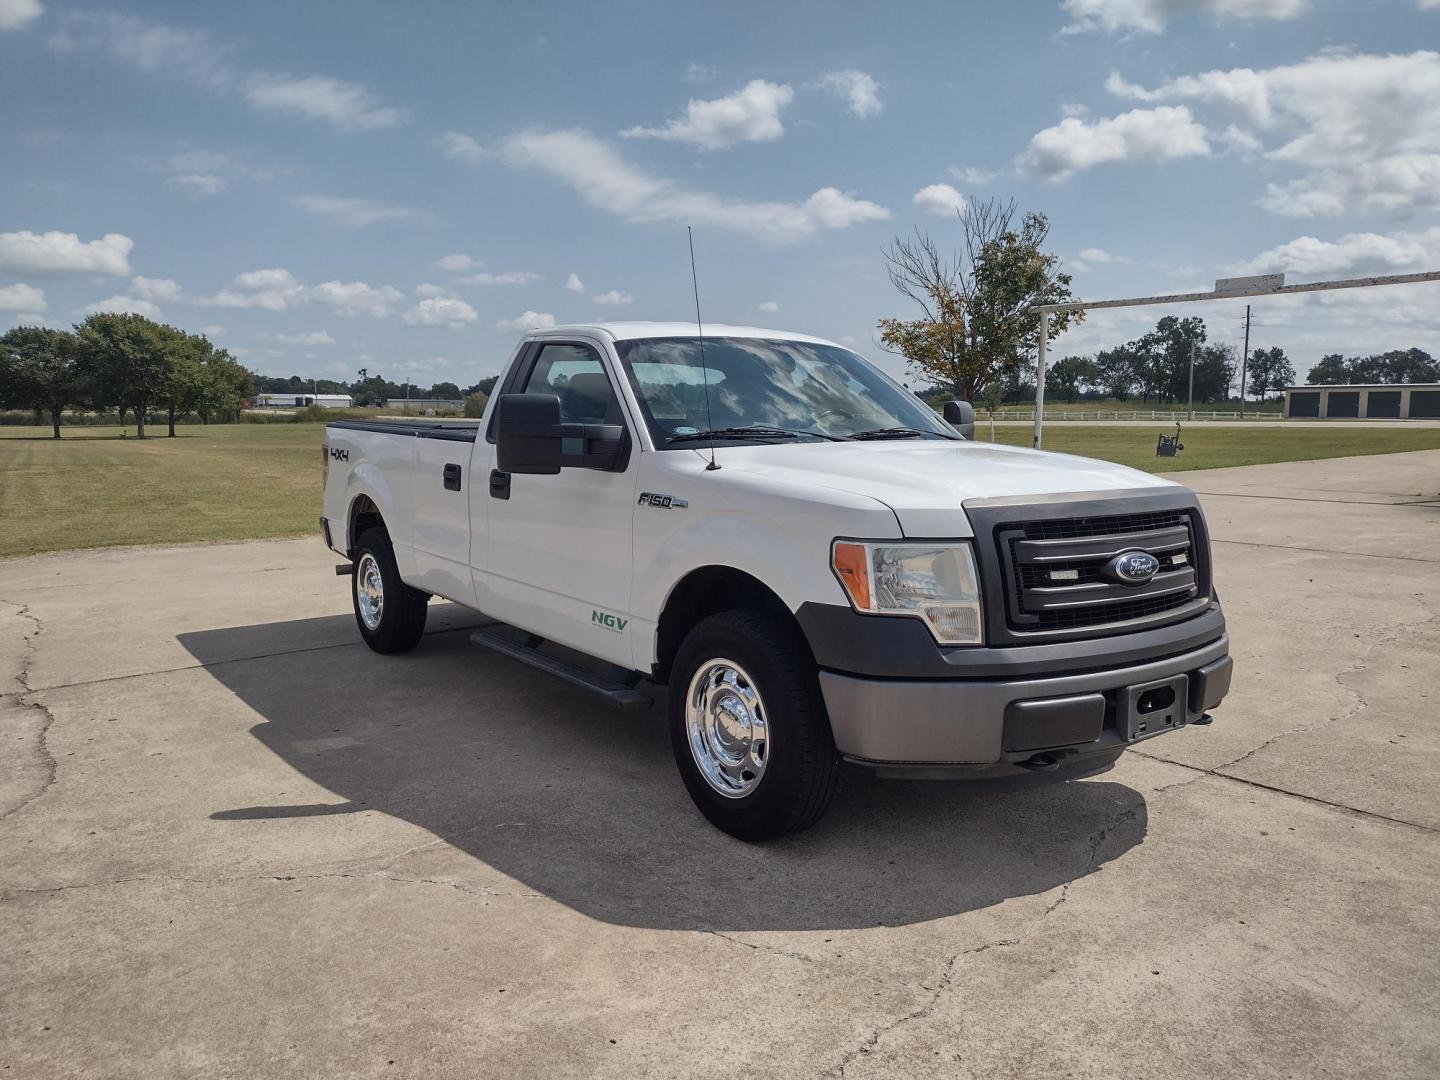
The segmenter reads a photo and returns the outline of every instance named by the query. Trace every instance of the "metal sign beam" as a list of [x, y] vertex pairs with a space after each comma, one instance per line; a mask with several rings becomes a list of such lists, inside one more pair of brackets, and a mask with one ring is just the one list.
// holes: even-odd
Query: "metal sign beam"
[[1050, 313], [1141, 306], [1150, 306], [1192, 302], [1274, 296], [1357, 288], [1435, 282], [1440, 281], [1440, 270], [1408, 274], [1384, 275], [1290, 285], [1283, 284], [1284, 275], [1264, 275], [1253, 278], [1218, 279], [1215, 291], [1184, 293], [1110, 300], [1069, 302], [1034, 306], [1030, 310], [1040, 315], [1040, 332], [1037, 353], [1036, 402], [1033, 441], [1034, 448], [1041, 449], [1043, 418], [1046, 356]]

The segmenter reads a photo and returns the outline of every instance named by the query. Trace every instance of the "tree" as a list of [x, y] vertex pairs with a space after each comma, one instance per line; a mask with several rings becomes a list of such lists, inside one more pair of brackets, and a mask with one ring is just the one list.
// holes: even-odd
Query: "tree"
[[1090, 384], [1097, 378], [1098, 370], [1094, 361], [1090, 357], [1074, 356], [1067, 356], [1050, 366], [1047, 377], [1058, 392], [1072, 405], [1076, 402], [1083, 386]]
[[75, 329], [79, 338], [79, 362], [97, 403], [135, 410], [137, 437], [144, 438], [146, 411], [163, 398], [176, 354], [175, 331], [134, 313], [97, 313], [90, 316]]
[[1133, 342], [1099, 352], [1095, 359], [1097, 373], [1095, 381], [1110, 398], [1121, 401], [1128, 400], [1138, 383], [1138, 370], [1142, 365], [1137, 344]]
[[464, 415], [468, 418], [478, 418], [483, 416], [488, 400], [488, 394], [478, 390], [464, 397]]
[[1353, 381], [1349, 362], [1340, 354], [1328, 354], [1312, 367], [1307, 376], [1307, 383], [1314, 385], [1343, 385]]
[[1435, 361], [1427, 352], [1417, 348], [1412, 348], [1405, 350], [1391, 350], [1382, 355], [1385, 367], [1386, 383], [1424, 383], [1440, 381], [1440, 362]]
[[1252, 352], [1249, 362], [1249, 391], [1259, 396], [1262, 401], [1267, 393], [1280, 391], [1295, 383], [1296, 377], [1293, 366], [1286, 356], [1282, 348], [1277, 346], [1269, 349], [1257, 349]]
[[467, 397], [477, 392], [481, 392], [488, 396], [493, 393], [494, 388], [498, 381], [498, 375], [492, 375], [482, 379], [474, 385], [462, 391], [462, 396]]
[[463, 396], [458, 385], [452, 382], [440, 382], [432, 385], [428, 396], [436, 399], [455, 400], [461, 399]]
[[0, 336], [0, 366], [3, 370], [4, 396], [7, 402], [47, 413], [51, 421], [54, 439], [61, 439], [61, 416], [66, 407], [78, 404], [83, 400], [83, 380], [75, 362], [78, 343], [75, 335], [67, 331], [42, 327], [17, 327]]
[[[1040, 317], [1031, 310], [1036, 305], [1071, 300], [1070, 275], [1058, 272], [1058, 257], [1041, 251], [1049, 230], [1045, 215], [1028, 211], [1016, 226], [1014, 202], [991, 201], [967, 207], [957, 215], [962, 229], [963, 252], [944, 256], [935, 241], [918, 229], [913, 238], [896, 237], [884, 254], [892, 285], [921, 308], [922, 317], [914, 320], [882, 319], [878, 325], [882, 347], [905, 357], [915, 377], [964, 399], [974, 399], [988, 384], [1010, 380], [1038, 347]], [[1062, 311], [1049, 318], [1049, 338], [1054, 338], [1083, 314]]]

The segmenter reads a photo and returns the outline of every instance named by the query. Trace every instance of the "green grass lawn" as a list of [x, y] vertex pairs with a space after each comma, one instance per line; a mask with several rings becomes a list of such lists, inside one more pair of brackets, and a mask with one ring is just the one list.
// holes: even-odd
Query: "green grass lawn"
[[[63, 549], [138, 544], [196, 542], [318, 534], [321, 494], [321, 424], [182, 425], [176, 438], [119, 439], [117, 428], [73, 428], [58, 442], [49, 438], [49, 428], [0, 427], [0, 557]], [[1440, 448], [1440, 429], [1388, 428], [1185, 428], [1182, 438], [1186, 448], [1177, 460], [1154, 458], [1155, 435], [1173, 427], [1126, 427], [1097, 424], [1086, 427], [1050, 427], [1046, 433], [1046, 449], [1102, 458], [1145, 469], [1167, 471]], [[999, 442], [1028, 446], [1032, 434], [1029, 427], [998, 427]], [[982, 421], [976, 432], [983, 442], [989, 433]]]

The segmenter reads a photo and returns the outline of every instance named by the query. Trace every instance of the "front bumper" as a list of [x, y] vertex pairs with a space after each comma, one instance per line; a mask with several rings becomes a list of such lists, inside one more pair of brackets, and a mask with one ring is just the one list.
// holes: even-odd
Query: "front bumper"
[[1021, 762], [1033, 762], [1040, 754], [1063, 763], [1066, 775], [1083, 775], [1081, 759], [1111, 760], [1129, 743], [1122, 732], [1128, 689], [1186, 675], [1187, 697], [1173, 704], [1173, 720], [1158, 731], [1193, 723], [1221, 701], [1229, 689], [1232, 664], [1228, 655], [1228, 636], [1222, 629], [1219, 636], [1203, 645], [1164, 658], [1064, 674], [1028, 674], [1024, 677], [923, 679], [880, 678], [821, 670], [820, 682], [837, 748], [849, 760], [899, 771], [942, 769], [1002, 777], [1024, 773]]

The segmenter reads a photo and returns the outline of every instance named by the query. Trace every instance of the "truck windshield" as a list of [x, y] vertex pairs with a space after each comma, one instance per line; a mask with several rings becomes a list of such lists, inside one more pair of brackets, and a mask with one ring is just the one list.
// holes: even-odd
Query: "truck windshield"
[[743, 429], [756, 428], [756, 442], [775, 443], [774, 431], [794, 432], [797, 442], [812, 434], [817, 439], [884, 437], [954, 439], [958, 436], [924, 403], [888, 380], [860, 356], [837, 346], [799, 341], [705, 336], [703, 369], [699, 341], [695, 336], [620, 340], [615, 347], [634, 388], [656, 448], [691, 448], [704, 443], [704, 433], [713, 431], [726, 442], [745, 441]]

